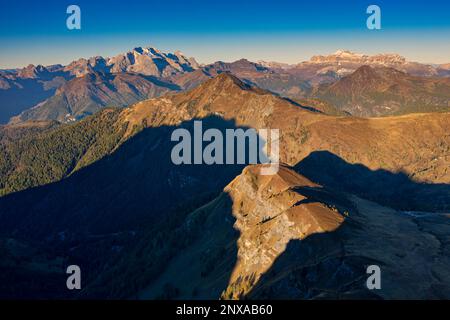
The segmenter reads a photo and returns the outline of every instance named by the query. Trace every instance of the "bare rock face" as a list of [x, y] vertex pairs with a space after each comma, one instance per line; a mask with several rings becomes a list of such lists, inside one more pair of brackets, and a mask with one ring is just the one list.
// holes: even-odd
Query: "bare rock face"
[[92, 57], [88, 59], [81, 58], [75, 61], [71, 62], [68, 66], [64, 67], [64, 71], [68, 72], [76, 77], [81, 77], [89, 73], [94, 72], [107, 72], [108, 70], [106, 63], [107, 63], [105, 58], [98, 56], [96, 57]]
[[315, 63], [345, 62], [349, 63], [352, 62], [357, 63], [362, 65], [369, 64], [394, 65], [393, 64], [399, 65], [404, 64], [407, 62], [405, 58], [397, 54], [380, 54], [371, 56], [362, 54], [355, 53], [347, 50], [339, 50], [333, 54], [325, 56], [320, 55], [311, 57], [310, 62]]
[[233, 201], [233, 207], [232, 211], [236, 221], [234, 226], [241, 233], [238, 242], [238, 259], [230, 280], [228, 288], [224, 293], [224, 298], [234, 299], [246, 294], [265, 272], [271, 267], [274, 262], [286, 249], [287, 244], [292, 240], [301, 240], [315, 233], [329, 232], [338, 228], [344, 222], [344, 215], [335, 207], [330, 206], [312, 197], [308, 197], [302, 194], [298, 189], [315, 189], [320, 187], [285, 166], [281, 166], [277, 174], [269, 176], [260, 175], [261, 165], [247, 167], [240, 176], [239, 176], [225, 188]]
[[160, 77], [165, 77], [184, 72], [189, 72], [199, 68], [199, 66], [195, 59], [186, 57], [179, 51], [172, 53], [165, 53], [155, 48], [149, 47], [150, 48], [137, 47], [130, 51], [110, 58], [94, 57], [87, 59], [82, 58], [73, 62], [63, 69], [77, 77], [81, 77], [89, 73], [94, 72], [119, 73], [126, 72], [136, 73], [144, 75]]
[[[252, 165], [245, 168], [241, 174], [225, 187], [223, 192], [215, 199], [191, 213], [177, 231], [184, 236], [195, 239], [175, 255], [153, 282], [138, 294], [140, 298], [147, 299], [163, 296], [169, 283], [177, 288], [177, 298], [224, 299], [433, 299], [448, 297], [450, 293], [450, 266], [448, 233], [450, 229], [450, 220], [445, 214], [405, 212], [386, 207], [350, 194], [337, 191], [314, 183], [289, 167], [282, 165], [278, 173], [271, 176], [260, 175], [261, 165]], [[381, 271], [381, 288], [372, 290], [367, 287], [368, 266], [378, 266]]]
[[[439, 214], [418, 214], [394, 210], [348, 194], [336, 192], [313, 183], [287, 166], [281, 166], [279, 172], [272, 176], [260, 176], [261, 165], [246, 167], [242, 173], [224, 189], [232, 200], [232, 214], [235, 219], [234, 228], [240, 232], [237, 242], [237, 259], [226, 290], [222, 294], [223, 299], [238, 299], [243, 298], [260, 299], [273, 298], [288, 299], [299, 298], [317, 299], [362, 297], [373, 299], [417, 299], [446, 297], [450, 292], [449, 274], [448, 242], [446, 234], [450, 227], [450, 221], [447, 216]], [[370, 264], [380, 267], [382, 284], [378, 290], [370, 290], [367, 286], [367, 268]]]
[[193, 71], [199, 67], [195, 59], [185, 57], [182, 53], [178, 51], [174, 53], [164, 53], [154, 48], [144, 48], [138, 47], [127, 53], [118, 55], [109, 59], [107, 63], [113, 73], [124, 72], [131, 72], [160, 77], [166, 77], [180, 73]]
[[33, 79], [41, 77], [45, 77], [49, 72], [45, 67], [41, 65], [35, 66], [31, 64], [26, 67], [22, 69], [18, 72], [18, 77], [23, 78], [29, 78]]
[[395, 68], [401, 71], [417, 76], [433, 77], [436, 76], [445, 76], [444, 71], [439, 72], [439, 68], [432, 65], [409, 61], [404, 57], [398, 54], [386, 54], [368, 55], [356, 53], [346, 50], [339, 50], [333, 54], [322, 56], [324, 55], [313, 56], [309, 61], [298, 64], [297, 67], [301, 68], [308, 66], [330, 66], [334, 72], [340, 73], [344, 75], [353, 72], [358, 68], [364, 65], [369, 65], [373, 67], [382, 67], [380, 66]]

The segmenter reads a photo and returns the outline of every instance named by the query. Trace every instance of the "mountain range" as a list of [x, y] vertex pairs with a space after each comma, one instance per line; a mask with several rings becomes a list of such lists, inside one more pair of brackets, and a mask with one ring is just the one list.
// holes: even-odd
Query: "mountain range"
[[416, 112], [450, 111], [450, 77], [438, 78], [432, 78], [413, 76], [393, 68], [363, 66], [334, 83], [321, 85], [313, 95], [317, 98], [326, 101], [341, 110], [357, 116], [378, 116], [394, 114], [404, 114]]
[[159, 96], [169, 92], [175, 92], [181, 90], [178, 86], [172, 83], [164, 82], [153, 76], [147, 76], [139, 74], [126, 72], [118, 73], [111, 73], [91, 72], [73, 79], [65, 83], [57, 89], [53, 96], [16, 116], [11, 118], [10, 123], [21, 122], [29, 120], [55, 120], [66, 123], [79, 120], [88, 115], [92, 115], [103, 108], [108, 106], [125, 107], [138, 101]]
[[192, 71], [200, 67], [194, 58], [188, 58], [178, 51], [174, 53], [164, 53], [157, 49], [152, 47], [146, 48], [138, 47], [124, 54], [120, 54], [111, 58], [95, 57], [88, 59], [80, 59], [73, 62], [66, 66], [63, 70], [78, 77], [95, 71], [100, 72], [113, 73], [130, 72], [150, 76], [165, 77], [179, 73]]
[[[397, 54], [386, 54], [368, 55], [356, 53], [346, 50], [338, 50], [336, 53], [324, 56], [322, 55], [313, 56], [309, 61], [302, 62], [298, 64], [288, 65], [281, 65], [281, 68], [289, 70], [295, 73], [305, 73], [308, 71], [313, 74], [320, 75], [328, 74], [344, 76], [353, 72], [358, 68], [364, 65], [394, 68], [414, 76], [437, 77], [445, 77], [450, 75], [448, 64], [443, 64], [439, 65], [433, 64], [426, 64], [409, 61], [404, 57]], [[263, 62], [267, 65], [271, 65], [277, 69], [277, 63]]]
[[[158, 87], [177, 88], [172, 84], [166, 84], [156, 80], [182, 72], [191, 72], [199, 67], [194, 58], [188, 58], [179, 52], [165, 54], [154, 48], [136, 48], [132, 51], [109, 58], [97, 57], [76, 60], [66, 66], [56, 65], [47, 67], [30, 65], [23, 69], [7, 70], [0, 70], [0, 123], [8, 122], [10, 118], [16, 116], [13, 121], [52, 119], [60, 121], [71, 121], [93, 113], [105, 106], [123, 106], [150, 97], [154, 97], [168, 90]], [[147, 95], [141, 91], [153, 87]]]
[[[447, 65], [436, 65], [411, 62], [396, 54], [385, 54], [370, 56], [342, 50], [327, 56], [315, 56], [308, 61], [293, 65], [261, 61], [256, 63], [243, 59], [229, 63], [221, 61], [206, 65], [199, 65], [194, 58], [188, 58], [180, 52], [164, 53], [154, 48], [138, 47], [126, 53], [109, 58], [97, 57], [76, 60], [68, 65], [36, 66], [31, 65], [22, 69], [0, 71], [0, 122], [17, 122], [31, 120], [56, 120], [62, 122], [76, 121], [105, 107], [123, 107], [136, 102], [168, 93], [192, 89], [205, 81], [225, 72], [232, 73], [247, 83], [251, 84], [317, 109], [330, 110], [334, 114], [349, 113], [356, 116], [381, 116], [393, 114], [406, 114], [411, 112], [448, 110], [448, 81], [450, 69]], [[360, 90], [370, 89], [363, 97], [359, 97]], [[359, 101], [349, 97], [358, 93]], [[379, 71], [367, 72], [367, 66]], [[403, 73], [388, 72], [391, 68]]]
[[[271, 68], [241, 61], [236, 64], [221, 63], [170, 76], [174, 85], [184, 75], [206, 78], [191, 89], [137, 102], [125, 108], [104, 108], [73, 123], [46, 120], [18, 122], [0, 127], [0, 293], [1, 297], [34, 298], [212, 299], [263, 299], [272, 298], [307, 299], [333, 298], [402, 299], [446, 298], [450, 296], [449, 251], [450, 211], [450, 112], [433, 112], [371, 118], [356, 117], [346, 114], [333, 115], [256, 86], [257, 76], [277, 74]], [[280, 129], [280, 170], [275, 176], [260, 175], [260, 165], [174, 165], [170, 159], [173, 129], [183, 128], [192, 132], [195, 120], [202, 120], [205, 129]], [[331, 84], [321, 83], [318, 88], [330, 95], [343, 91], [351, 102], [364, 92], [357, 85], [375, 89], [393, 79], [406, 88], [425, 79], [387, 67], [363, 67]], [[74, 293], [64, 289], [67, 264], [77, 264], [83, 269], [83, 290]], [[382, 290], [369, 290], [365, 284], [367, 265], [380, 265], [384, 273]], [[427, 85], [435, 89], [448, 79], [427, 78]], [[97, 73], [101, 83], [105, 73]], [[89, 74], [77, 78], [83, 82]]]

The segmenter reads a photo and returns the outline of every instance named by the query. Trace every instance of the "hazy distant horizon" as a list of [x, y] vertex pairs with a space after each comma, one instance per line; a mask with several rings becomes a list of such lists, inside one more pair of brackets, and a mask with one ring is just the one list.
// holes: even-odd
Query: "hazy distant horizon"
[[[392, 52], [394, 51], [369, 53], [346, 48], [345, 47], [333, 49], [329, 52], [319, 52], [310, 56], [302, 55], [300, 59], [296, 61], [290, 60], [290, 61], [279, 59], [250, 58], [246, 56], [226, 59], [218, 57], [217, 59], [212, 58], [202, 61], [197, 56], [190, 54], [186, 51], [178, 48], [166, 50], [154, 45], [138, 45], [130, 47], [129, 49], [119, 51], [121, 50], [109, 51], [113, 53], [101, 54], [94, 54], [82, 56], [75, 56], [72, 58], [56, 61], [52, 61], [47, 63], [31, 62], [20, 65], [12, 65], [0, 66], [1, 70], [17, 69], [24, 68], [30, 65], [41, 65], [45, 66], [58, 65], [67, 65], [74, 61], [82, 58], [87, 59], [97, 56], [101, 56], [105, 58], [109, 58], [121, 54], [125, 53], [139, 47], [152, 47], [160, 50], [165, 53], [173, 53], [176, 51], [181, 51], [186, 56], [195, 58], [199, 64], [208, 64], [220, 61], [225, 62], [233, 62], [242, 59], [246, 59], [253, 62], [263, 61], [268, 62], [273, 62], [292, 65], [308, 61], [314, 56], [321, 55], [325, 56], [333, 54], [340, 50], [346, 51], [350, 51], [356, 54], [362, 54], [370, 56], [380, 54], [398, 54], [406, 58], [407, 61], [433, 65], [444, 64], [450, 63], [450, 58], [447, 60], [442, 62], [426, 61], [420, 61], [412, 59], [398, 52]], [[94, 50], [91, 52], [99, 52]]]
[[198, 62], [207, 64], [216, 61], [233, 61], [243, 58], [253, 61], [263, 60], [294, 64], [307, 60], [314, 55], [327, 55], [341, 49], [371, 55], [381, 53], [397, 53], [412, 61], [437, 64], [450, 63], [450, 3], [436, 0], [423, 1], [413, 0], [403, 4], [384, 0], [373, 2], [381, 7], [382, 30], [368, 30], [366, 26], [366, 8], [371, 2], [357, 3], [347, 0], [336, 3], [330, 0], [321, 0], [310, 3], [288, 0], [278, 0], [275, 7], [272, 0], [229, 1], [225, 4], [218, 1], [196, 0], [189, 1], [173, 0], [169, 6], [159, 1], [150, 0], [145, 2], [130, 0], [125, 4], [119, 0], [79, 1], [73, 2], [81, 7], [81, 30], [68, 30], [65, 23], [67, 3], [55, 0], [39, 3], [28, 0], [18, 0], [13, 3], [1, 4], [3, 16], [0, 20], [0, 69], [25, 67], [30, 64], [38, 65], [67, 64], [74, 60], [94, 56], [113, 56], [140, 46], [152, 46], [166, 52], [181, 51], [187, 55], [195, 57]]

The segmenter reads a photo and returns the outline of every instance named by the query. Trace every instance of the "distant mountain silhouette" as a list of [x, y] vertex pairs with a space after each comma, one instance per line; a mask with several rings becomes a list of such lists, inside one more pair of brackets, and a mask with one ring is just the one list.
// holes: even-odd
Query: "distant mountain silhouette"
[[[152, 47], [138, 47], [128, 52], [111, 57], [96, 56], [88, 59], [82, 58], [72, 62], [68, 65], [37, 66], [31, 65], [22, 69], [0, 70], [0, 100], [3, 104], [0, 113], [0, 122], [6, 123], [14, 115], [14, 122], [30, 120], [57, 120], [61, 122], [75, 121], [109, 105], [122, 107], [144, 99], [157, 97], [170, 91], [190, 90], [221, 73], [231, 73], [248, 83], [332, 115], [341, 115], [348, 113], [358, 116], [369, 116], [444, 111], [449, 109], [448, 80], [450, 73], [445, 65], [431, 65], [411, 62], [396, 54], [364, 55], [342, 50], [327, 56], [313, 56], [311, 60], [292, 65], [269, 62], [253, 62], [243, 59], [228, 63], [220, 61], [205, 65], [199, 65], [194, 58], [188, 58], [180, 52], [166, 53]], [[363, 73], [370, 67], [377, 71]], [[160, 88], [156, 81], [164, 84], [165, 89]], [[93, 76], [96, 81], [89, 81]]]

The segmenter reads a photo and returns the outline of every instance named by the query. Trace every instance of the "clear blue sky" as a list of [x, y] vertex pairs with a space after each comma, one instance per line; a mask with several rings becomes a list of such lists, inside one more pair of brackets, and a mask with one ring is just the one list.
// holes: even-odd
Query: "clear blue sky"
[[[28, 1], [20, 0], [0, 0], [0, 68], [20, 67], [30, 63], [37, 64], [67, 63], [76, 58], [98, 55], [109, 56], [140, 46], [154, 46], [165, 51], [180, 50], [202, 62], [212, 62], [217, 60], [230, 61], [244, 57], [251, 60], [273, 60], [292, 63], [309, 59], [311, 55], [331, 53], [339, 49], [347, 49], [364, 53], [397, 52], [414, 61], [442, 63], [450, 61], [450, 0], [436, 0], [419, 1], [351, 0], [334, 1], [322, 0], [235, 0], [227, 1], [205, 0], [72, 0]], [[382, 30], [372, 32], [366, 28], [366, 7], [371, 4], [380, 5], [382, 12]], [[71, 31], [66, 28], [66, 7], [71, 4], [79, 4], [82, 14], [82, 30]]]

